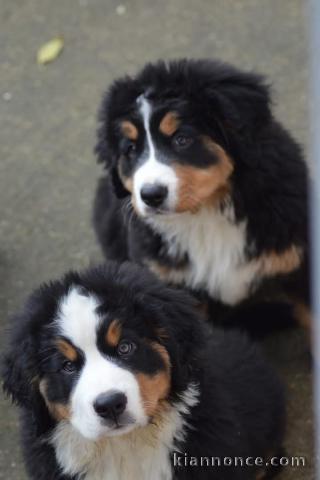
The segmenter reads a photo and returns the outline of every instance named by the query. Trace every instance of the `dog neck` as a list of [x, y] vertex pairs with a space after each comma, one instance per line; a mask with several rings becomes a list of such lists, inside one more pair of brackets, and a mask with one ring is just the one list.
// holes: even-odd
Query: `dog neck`
[[215, 207], [204, 207], [194, 214], [188, 212], [171, 215], [160, 215], [148, 218], [147, 222], [156, 233], [160, 234], [166, 246], [168, 257], [179, 258], [187, 257], [189, 261], [185, 268], [172, 269], [168, 272], [168, 276], [165, 280], [173, 283], [184, 284], [193, 289], [205, 290], [214, 298], [230, 305], [235, 304], [247, 296], [250, 287], [255, 278], [257, 267], [249, 262], [247, 255], [248, 246], [247, 241], [247, 227], [246, 220], [236, 221], [233, 205], [230, 200], [223, 208]]
[[110, 437], [94, 442], [86, 439], [77, 432], [69, 422], [60, 422], [51, 436], [50, 442], [54, 447], [58, 463], [65, 474], [87, 480], [125, 480], [129, 478], [136, 478], [140, 480], [148, 480], [153, 477], [165, 480], [171, 480], [173, 475], [170, 455], [174, 450], [176, 442], [184, 442], [187, 432], [187, 419], [191, 408], [198, 403], [198, 390], [195, 384], [190, 384], [181, 397], [180, 401], [164, 410], [161, 415], [146, 427], [134, 429], [131, 433], [121, 436]]

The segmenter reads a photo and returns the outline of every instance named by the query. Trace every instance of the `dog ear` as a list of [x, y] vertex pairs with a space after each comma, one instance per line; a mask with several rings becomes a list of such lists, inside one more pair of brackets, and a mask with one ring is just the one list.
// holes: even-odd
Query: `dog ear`
[[24, 408], [28, 411], [29, 419], [35, 432], [36, 436], [40, 436], [48, 431], [49, 428], [53, 426], [53, 421], [42, 397], [39, 390], [39, 382], [36, 371], [33, 364], [33, 349], [31, 339], [29, 338], [12, 347], [10, 351], [4, 356], [2, 368], [3, 386], [4, 393], [11, 398], [13, 402], [19, 406]]
[[27, 407], [32, 403], [32, 398], [36, 390], [37, 374], [34, 365], [34, 355], [33, 351], [32, 338], [28, 336], [27, 338], [20, 338], [19, 334], [12, 341], [9, 351], [4, 355], [2, 365], [3, 388], [5, 393], [11, 397], [12, 401], [16, 403], [20, 406]]
[[[2, 366], [3, 391], [14, 403], [28, 411], [29, 419], [33, 426], [36, 436], [41, 435], [47, 431], [53, 422], [39, 389], [39, 372], [36, 343], [31, 324], [34, 319], [31, 311], [26, 315], [23, 314], [13, 319], [13, 323], [20, 328], [14, 331], [7, 351], [2, 358]], [[31, 310], [31, 301], [27, 306], [26, 311]]]
[[108, 143], [106, 138], [106, 134], [104, 126], [101, 126], [98, 131], [98, 140], [95, 148], [95, 152], [97, 156], [98, 163], [102, 163], [105, 169], [109, 172], [111, 180], [115, 195], [119, 198], [124, 198], [131, 194], [124, 186], [121, 180], [118, 172], [116, 155], [111, 150], [108, 146]]
[[194, 307], [189, 304], [186, 309], [184, 304], [181, 308], [170, 313], [170, 319], [171, 339], [167, 339], [167, 349], [170, 355], [172, 368], [176, 373], [172, 376], [172, 381], [173, 389], [181, 391], [185, 389], [191, 379], [195, 374], [195, 369], [197, 364], [196, 360], [203, 348], [204, 342], [204, 319], [201, 320]]
[[123, 98], [123, 92], [127, 92], [126, 82], [131, 82], [131, 79], [124, 79], [121, 81], [116, 82], [104, 96], [98, 113], [98, 122], [99, 126], [97, 132], [97, 142], [95, 148], [95, 153], [97, 157], [97, 161], [103, 165], [110, 175], [115, 195], [119, 198], [124, 198], [131, 194], [124, 186], [119, 175], [118, 168], [118, 162], [119, 152], [117, 148], [119, 139], [118, 137], [119, 133], [112, 124], [111, 119], [114, 116], [118, 116], [117, 107], [130, 99]]
[[[209, 98], [214, 106], [213, 112], [215, 111], [222, 120], [222, 125], [219, 125], [227, 132], [229, 128], [234, 132], [240, 132], [246, 135], [254, 130], [255, 132], [268, 123], [272, 117], [270, 106], [270, 88], [267, 84], [262, 76], [250, 73], [231, 71], [229, 77], [224, 78], [221, 82], [209, 87], [206, 91]], [[209, 109], [210, 100], [205, 108]]]
[[[192, 363], [190, 359], [196, 357], [201, 350], [205, 340], [206, 332], [205, 322], [198, 310], [198, 302], [194, 297], [179, 289], [168, 288], [158, 284], [158, 291], [149, 297], [144, 299], [150, 309], [156, 313], [153, 317], [151, 314], [152, 322], [160, 322], [158, 327], [163, 337], [162, 342], [169, 353], [173, 368], [178, 374], [173, 376], [173, 382], [179, 381], [184, 384], [188, 381], [192, 367]], [[157, 285], [156, 280], [153, 284]]]
[[[11, 397], [14, 402], [23, 407], [29, 407], [32, 403], [34, 394], [40, 390], [38, 388], [40, 369], [38, 356], [40, 327], [49, 315], [51, 315], [55, 308], [54, 285], [44, 285], [35, 291], [30, 296], [19, 313], [11, 318], [9, 324], [10, 331], [8, 333], [8, 345], [2, 360], [2, 368], [3, 388], [6, 394]], [[43, 298], [48, 299], [43, 302]]]

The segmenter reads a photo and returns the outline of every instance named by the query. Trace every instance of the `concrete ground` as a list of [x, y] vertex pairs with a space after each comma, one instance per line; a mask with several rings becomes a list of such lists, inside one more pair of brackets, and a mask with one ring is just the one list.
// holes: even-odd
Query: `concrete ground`
[[[127, 72], [133, 72], [148, 60], [177, 57], [218, 57], [248, 69], [254, 69], [266, 73], [274, 86], [275, 109], [278, 116], [305, 146], [307, 142], [307, 51], [306, 2], [302, 0], [168, 0], [131, 0], [119, 7], [120, 3], [114, 0], [0, 0], [0, 59], [1, 63], [0, 96], [0, 301], [1, 343], [5, 344], [4, 333], [9, 313], [17, 310], [28, 293], [40, 282], [56, 277], [70, 267], [78, 268], [100, 258], [90, 224], [90, 212], [96, 177], [99, 172], [92, 153], [94, 143], [96, 110], [102, 93], [112, 79]], [[307, 467], [298, 469], [285, 468], [281, 479], [313, 480], [311, 389], [307, 350], [300, 331], [271, 338], [267, 345], [267, 352], [288, 385], [289, 416], [286, 446], [289, 455], [306, 455]], [[0, 479], [25, 480], [18, 443], [16, 412], [5, 399], [0, 400]], [[64, 36], [65, 50], [55, 62], [41, 69], [36, 63], [36, 52], [41, 44], [58, 35]]]

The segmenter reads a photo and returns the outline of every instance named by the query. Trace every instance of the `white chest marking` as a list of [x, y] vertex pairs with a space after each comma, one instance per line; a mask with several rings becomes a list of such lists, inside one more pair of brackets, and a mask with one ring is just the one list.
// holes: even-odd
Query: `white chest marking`
[[177, 283], [183, 283], [192, 288], [205, 289], [214, 298], [232, 306], [246, 297], [255, 278], [259, 267], [257, 263], [247, 261], [245, 256], [246, 240], [246, 222], [244, 221], [236, 224], [233, 220], [234, 216], [233, 207], [229, 206], [223, 213], [212, 208], [204, 208], [196, 214], [186, 213], [171, 215], [155, 216], [148, 218], [148, 223], [157, 231], [163, 235], [169, 247], [169, 254], [176, 256], [188, 255], [190, 265], [185, 269], [178, 271], [173, 270], [169, 275], [168, 280]]
[[83, 480], [126, 480], [130, 479], [149, 480], [172, 480], [172, 466], [169, 454], [174, 448], [174, 440], [184, 441], [187, 423], [183, 415], [188, 414], [190, 408], [197, 404], [199, 392], [196, 385], [190, 384], [186, 390], [181, 396], [181, 401], [165, 413], [158, 426], [151, 424], [146, 427], [135, 430], [123, 436], [105, 438], [99, 442], [93, 442], [86, 439], [75, 430], [69, 422], [61, 422], [55, 430], [50, 441], [55, 448], [57, 460], [64, 472], [70, 475], [83, 474]]

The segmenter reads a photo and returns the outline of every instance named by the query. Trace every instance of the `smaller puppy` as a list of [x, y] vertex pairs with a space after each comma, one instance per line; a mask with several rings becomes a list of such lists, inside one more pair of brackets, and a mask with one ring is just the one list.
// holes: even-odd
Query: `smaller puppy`
[[[9, 351], [4, 360], [4, 389], [21, 406], [21, 432], [26, 465], [30, 478], [40, 480], [119, 480], [264, 479], [266, 462], [281, 449], [284, 426], [284, 407], [283, 392], [278, 380], [255, 347], [239, 332], [211, 330], [199, 316], [190, 297], [182, 292], [166, 287], [150, 273], [139, 267], [128, 264], [109, 264], [80, 274], [71, 272], [61, 280], [43, 286], [32, 295], [21, 314], [15, 318]], [[263, 457], [264, 461], [254, 466], [254, 457]], [[215, 466], [209, 465], [202, 458], [215, 459]]]

